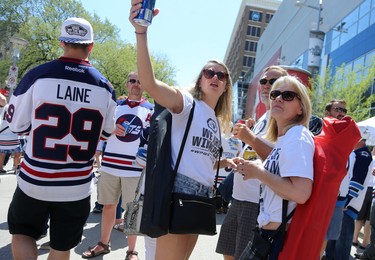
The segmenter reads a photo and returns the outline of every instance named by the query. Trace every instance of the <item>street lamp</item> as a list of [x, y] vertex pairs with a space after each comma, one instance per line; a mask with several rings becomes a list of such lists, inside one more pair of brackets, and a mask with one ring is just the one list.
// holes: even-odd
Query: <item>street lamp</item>
[[325, 34], [324, 32], [320, 30], [320, 25], [324, 19], [321, 17], [321, 13], [323, 9], [322, 4], [323, 0], [319, 0], [319, 6], [305, 5], [307, 4], [300, 2], [302, 1], [297, 1], [296, 0], [295, 5], [299, 7], [305, 6], [313, 9], [318, 11], [318, 20], [316, 28], [316, 30], [310, 30], [309, 44], [308, 55], [308, 69], [311, 73], [313, 78], [315, 78], [319, 72], [320, 62], [323, 46]]
[[24, 47], [29, 43], [25, 40], [20, 38], [15, 37], [11, 37], [8, 41], [12, 44], [13, 54], [12, 59], [13, 63], [9, 70], [7, 81], [7, 86], [9, 89], [9, 97], [12, 95], [15, 88], [17, 84], [18, 70], [18, 63], [20, 55], [20, 48]]
[[321, 17], [321, 13], [323, 9], [322, 4], [323, 0], [319, 0], [319, 6], [314, 6], [306, 4], [300, 1], [296, 1], [295, 4], [297, 7], [301, 7], [305, 6], [313, 9], [318, 11], [318, 19], [317, 26], [316, 30], [319, 31], [320, 29], [320, 25], [323, 21], [323, 18]]

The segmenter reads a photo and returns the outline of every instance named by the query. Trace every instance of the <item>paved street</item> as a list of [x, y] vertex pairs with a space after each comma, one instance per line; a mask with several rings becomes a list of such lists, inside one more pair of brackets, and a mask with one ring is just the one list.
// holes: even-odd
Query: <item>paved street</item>
[[[6, 174], [4, 175], [0, 175], [0, 204], [2, 208], [0, 212], [0, 260], [11, 260], [11, 237], [8, 231], [6, 214], [14, 191], [16, 187], [16, 176], [13, 174]], [[71, 259], [75, 260], [82, 259], [81, 254], [86, 250], [88, 246], [92, 246], [97, 243], [100, 238], [100, 224], [101, 214], [95, 214], [91, 213], [88, 220], [83, 234], [82, 243], [71, 251]], [[210, 260], [223, 259], [220, 255], [215, 253], [216, 244], [218, 236], [200, 236], [195, 249], [191, 257], [192, 260]], [[97, 257], [94, 259], [124, 259], [127, 246], [127, 241], [124, 235], [120, 232], [113, 230], [111, 238], [111, 242], [112, 252], [106, 255]], [[137, 251], [139, 251], [139, 259], [144, 259], [144, 241], [143, 237], [139, 237], [137, 243]], [[217, 230], [220, 231], [221, 224], [225, 215], [217, 215]], [[39, 250], [39, 259], [47, 259], [48, 251], [44, 250]], [[48, 236], [38, 241], [38, 245], [48, 241]], [[93, 206], [96, 199], [96, 192], [92, 197], [92, 204]], [[358, 250], [354, 247], [352, 247], [352, 256]], [[10, 161], [5, 169], [11, 169]], [[360, 239], [362, 239], [362, 235], [361, 233]]]
[[[14, 191], [16, 187], [16, 176], [13, 174], [7, 174], [5, 175], [0, 175], [0, 204], [2, 209], [0, 212], [0, 260], [9, 260], [13, 259], [11, 253], [11, 237], [8, 231], [7, 218], [7, 211]], [[82, 243], [72, 250], [71, 251], [71, 259], [74, 260], [82, 259], [81, 254], [90, 246], [92, 246], [98, 242], [100, 238], [100, 226], [101, 214], [97, 214], [91, 213], [88, 220], [83, 234]], [[218, 236], [200, 236], [196, 247], [190, 259], [204, 260], [223, 259], [220, 255], [215, 253], [216, 244]], [[124, 259], [127, 248], [127, 241], [123, 233], [113, 230], [111, 237], [111, 244], [112, 252], [106, 255], [97, 257], [94, 259]], [[137, 241], [137, 250], [139, 253], [139, 259], [145, 259], [144, 246], [144, 237], [139, 237]], [[44, 250], [39, 250], [39, 259], [47, 259], [48, 251]], [[222, 221], [225, 215], [217, 215], [218, 231], [219, 232]], [[48, 236], [36, 242], [39, 245], [48, 241]], [[92, 195], [91, 201], [93, 206], [96, 199], [96, 193]], [[9, 162], [5, 169], [11, 169], [11, 162]]]

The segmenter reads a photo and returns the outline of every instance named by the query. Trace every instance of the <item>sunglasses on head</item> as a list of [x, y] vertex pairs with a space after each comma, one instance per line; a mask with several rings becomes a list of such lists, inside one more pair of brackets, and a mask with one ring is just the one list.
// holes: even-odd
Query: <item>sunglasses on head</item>
[[274, 78], [268, 80], [264, 78], [262, 79], [260, 79], [259, 83], [262, 85], [266, 85], [267, 83], [267, 82], [271, 85], [275, 84], [273, 83], [278, 79]]
[[139, 80], [131, 79], [127, 82], [131, 82], [129, 83], [134, 84], [137, 82], [139, 84], [141, 84]]
[[332, 108], [337, 112], [341, 112], [345, 114], [347, 113], [347, 109], [339, 107], [335, 107], [337, 108]]
[[204, 77], [208, 79], [212, 79], [215, 75], [217, 76], [218, 80], [222, 81], [226, 79], [227, 79], [228, 74], [224, 72], [219, 71], [217, 72], [216, 72], [211, 69], [204, 69], [203, 72]]
[[290, 91], [286, 91], [282, 92], [278, 90], [274, 90], [270, 92], [270, 99], [273, 100], [274, 100], [281, 95], [281, 98], [285, 101], [290, 101], [294, 100], [295, 97], [300, 98], [298, 94], [296, 92]]

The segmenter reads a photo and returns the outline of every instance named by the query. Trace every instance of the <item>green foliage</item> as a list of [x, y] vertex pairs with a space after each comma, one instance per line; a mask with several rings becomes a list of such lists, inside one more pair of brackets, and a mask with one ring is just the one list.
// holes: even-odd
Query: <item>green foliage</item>
[[311, 80], [312, 89], [311, 94], [311, 100], [314, 114], [320, 117], [325, 117], [325, 107], [328, 102], [333, 99], [340, 99], [345, 100], [348, 111], [348, 115], [358, 122], [367, 119], [370, 115], [370, 110], [371, 103], [375, 102], [375, 96], [370, 94], [371, 87], [374, 83], [375, 73], [375, 69], [374, 64], [365, 70], [362, 68], [356, 68], [352, 71], [345, 70], [345, 63], [340, 68], [339, 66], [334, 73], [330, 67], [323, 73], [323, 76], [318, 76], [315, 80]]
[[[61, 23], [66, 19], [70, 17], [83, 17], [91, 23], [94, 29], [94, 38], [95, 42], [93, 51], [90, 57], [90, 61], [104, 76], [108, 78], [116, 90], [117, 96], [128, 93], [124, 86], [128, 73], [137, 69], [136, 62], [136, 50], [133, 44], [125, 44], [120, 38], [118, 28], [106, 19], [103, 21], [96, 13], [91, 14], [85, 10], [79, 0], [0, 0], [0, 34], [5, 31], [8, 37], [1, 37], [0, 42], [5, 39], [8, 40], [12, 35], [27, 40], [29, 45], [21, 50], [21, 54], [18, 65], [19, 69], [19, 79], [29, 70], [34, 67], [43, 63], [56, 59], [62, 55], [62, 50], [57, 39], [60, 34]], [[156, 78], [170, 84], [174, 83], [175, 69], [168, 64], [168, 60], [163, 57], [152, 57], [152, 62], [154, 67]], [[0, 82], [4, 82], [7, 76], [9, 68], [12, 62], [10, 56], [6, 59], [0, 60]]]

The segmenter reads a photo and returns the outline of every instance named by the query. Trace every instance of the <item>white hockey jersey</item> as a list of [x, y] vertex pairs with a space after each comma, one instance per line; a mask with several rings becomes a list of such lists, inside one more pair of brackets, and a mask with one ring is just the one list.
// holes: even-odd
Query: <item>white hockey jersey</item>
[[24, 76], [12, 95], [7, 115], [10, 129], [17, 133], [29, 133], [28, 142], [18, 178], [18, 184], [21, 190], [29, 196], [39, 200], [52, 201], [74, 201], [83, 199], [89, 196], [94, 186], [93, 177], [93, 159], [99, 139], [107, 139], [114, 130], [114, 113], [116, 105], [113, 89], [108, 80], [87, 61], [72, 59], [62, 57], [51, 62], [43, 64], [31, 70]]
[[137, 101], [131, 101], [127, 99], [123, 101], [117, 106], [115, 114], [116, 124], [122, 124], [126, 130], [126, 134], [123, 136], [112, 135], [107, 141], [102, 160], [101, 170], [109, 174], [121, 177], [139, 177], [141, 173], [142, 169], [135, 161], [140, 142], [140, 138], [143, 130], [150, 124], [150, 119], [153, 112], [153, 105], [144, 99], [139, 102]]

